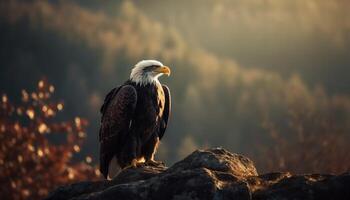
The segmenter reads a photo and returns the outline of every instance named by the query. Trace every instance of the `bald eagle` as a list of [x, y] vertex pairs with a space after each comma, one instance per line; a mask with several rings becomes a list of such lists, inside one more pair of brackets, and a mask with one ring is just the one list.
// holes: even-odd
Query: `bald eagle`
[[170, 76], [170, 68], [155, 60], [144, 60], [137, 63], [132, 70], [130, 77], [125, 83], [120, 86], [113, 89], [108, 93], [100, 110], [102, 115], [99, 135], [100, 147], [100, 170], [104, 177], [110, 179], [117, 175], [123, 168], [131, 166], [135, 167], [138, 163], [143, 162], [154, 164], [159, 163], [153, 159], [159, 142], [164, 135], [168, 122], [171, 110], [171, 100], [169, 88], [159, 82], [158, 78], [164, 74]]

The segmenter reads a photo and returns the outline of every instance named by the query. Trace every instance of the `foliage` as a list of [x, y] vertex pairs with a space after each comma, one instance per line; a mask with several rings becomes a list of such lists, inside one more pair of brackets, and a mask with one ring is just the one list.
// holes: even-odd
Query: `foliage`
[[[117, 6], [112, 15], [99, 9], [98, 13], [81, 5], [66, 1], [51, 3], [47, 1], [14, 1], [2, 4], [0, 15], [12, 27], [21, 27], [15, 36], [13, 31], [9, 31], [10, 38], [16, 38], [17, 42], [4, 46], [4, 51], [15, 56], [5, 56], [13, 65], [4, 71], [2, 80], [7, 80], [7, 74], [16, 73], [24, 78], [16, 80], [19, 85], [32, 78], [27, 76], [27, 68], [46, 72], [48, 76], [57, 82], [63, 80], [60, 86], [72, 99], [70, 103], [78, 110], [86, 112], [91, 124], [89, 132], [96, 132], [98, 128], [98, 109], [107, 91], [124, 81], [130, 71], [129, 67], [142, 58], [156, 58], [171, 66], [174, 73], [170, 79], [164, 79], [171, 89], [172, 95], [173, 113], [167, 133], [159, 150], [160, 157], [166, 158], [167, 164], [178, 160], [195, 148], [206, 146], [223, 146], [231, 151], [251, 154], [252, 158], [262, 171], [283, 170], [298, 172], [316, 171], [341, 173], [349, 167], [346, 142], [349, 138], [350, 100], [347, 91], [343, 97], [334, 95], [341, 87], [346, 88], [347, 84], [342, 84], [347, 73], [340, 73], [329, 75], [332, 70], [324, 70], [327, 78], [318, 77], [322, 74], [318, 68], [324, 64], [334, 67], [327, 61], [309, 65], [318, 60], [315, 56], [309, 56], [303, 52], [308, 50], [308, 43], [315, 43], [307, 37], [302, 43], [300, 52], [295, 51], [294, 44], [299, 45], [293, 40], [292, 53], [286, 55], [295, 55], [299, 59], [308, 57], [306, 70], [311, 74], [309, 78], [295, 69], [297, 60], [286, 60], [279, 54], [266, 47], [267, 42], [256, 36], [256, 30], [261, 30], [260, 25], [249, 30], [258, 41], [249, 40], [259, 48], [252, 48], [253, 53], [248, 53], [247, 59], [258, 63], [255, 68], [252, 64], [243, 65], [234, 56], [225, 59], [209, 52], [193, 43], [186, 42], [187, 37], [183, 37], [177, 29], [158, 22], [148, 16], [153, 12], [143, 12], [131, 1], [125, 1]], [[284, 64], [277, 67], [298, 73], [294, 76], [290, 73], [282, 75], [272, 66], [267, 66], [270, 70], [262, 70], [261, 59], [254, 59], [254, 55], [271, 52], [273, 63], [279, 60]], [[313, 84], [323, 84], [318, 81], [309, 82], [314, 79], [335, 82], [333, 90], [323, 83], [327, 90], [327, 95], [318, 89], [313, 90]], [[36, 62], [42, 62], [42, 65], [33, 64], [29, 67], [12, 61], [13, 57], [18, 58], [34, 57]], [[232, 44], [231, 38], [235, 36], [237, 41], [246, 41], [238, 34], [229, 34], [230, 42], [223, 40], [225, 44], [242, 52], [239, 43]], [[280, 19], [278, 8], [273, 16], [264, 11], [254, 17], [269, 21], [270, 17]], [[272, 34], [273, 40], [277, 42], [277, 51], [281, 52], [281, 39]], [[37, 40], [33, 44], [27, 39], [29, 35]], [[218, 29], [213, 28], [217, 36], [223, 38]], [[237, 23], [244, 22], [239, 17], [234, 19]], [[317, 53], [316, 48], [310, 47], [310, 52]], [[188, 26], [192, 27], [187, 18], [183, 18]], [[50, 66], [50, 71], [43, 67], [38, 69], [38, 66]], [[93, 139], [89, 143], [97, 145], [97, 140]], [[22, 24], [29, 24], [27, 28], [22, 29]], [[322, 10], [330, 6], [321, 4]], [[246, 32], [241, 26], [236, 30]], [[248, 17], [248, 21], [253, 23], [257, 22]], [[235, 6], [224, 9], [240, 9]], [[339, 54], [333, 52], [328, 55], [334, 56]], [[91, 148], [90, 154], [98, 148]], [[31, 51], [21, 51], [30, 47]], [[167, 15], [171, 17], [170, 13], [164, 10]], [[282, 27], [289, 24], [282, 22]], [[192, 16], [194, 11], [187, 12]], [[203, 37], [208, 40], [207, 33]], [[34, 75], [36, 70], [30, 70]], [[81, 102], [81, 97], [87, 101]], [[222, 26], [227, 27], [226, 21]], [[202, 17], [196, 19], [204, 21]], [[299, 33], [301, 29], [294, 29]], [[11, 78], [8, 82], [14, 83]], [[302, 8], [306, 7], [297, 3]], [[150, 8], [154, 10], [153, 4]]]
[[[0, 193], [0, 199], [41, 199], [49, 194], [48, 192], [58, 186], [86, 179], [96, 179], [99, 174], [98, 170], [87, 164], [91, 162], [91, 157], [86, 157], [86, 163], [81, 162], [77, 163], [72, 162], [72, 158], [73, 154], [80, 151], [80, 147], [86, 134], [84, 131], [87, 124], [87, 120], [77, 117], [73, 120], [67, 121], [60, 121], [56, 118], [63, 109], [63, 103], [57, 103], [50, 100], [55, 88], [46, 81], [42, 79], [38, 84], [37, 89], [33, 92], [28, 92], [22, 89], [22, 97], [19, 105], [15, 105], [10, 100], [6, 94], [2, 94], [0, 105], [0, 141], [1, 145], [0, 154], [0, 180], [1, 184]], [[56, 137], [54, 144], [49, 137]]]
[[256, 138], [253, 159], [261, 170], [265, 172], [274, 171], [290, 171], [296, 173], [334, 173], [339, 174], [350, 170], [350, 157], [348, 153], [350, 150], [348, 143], [350, 140], [350, 102], [348, 97], [344, 96], [327, 97], [321, 88], [318, 88], [313, 91], [307, 91], [299, 79], [293, 79], [285, 91], [285, 99], [286, 113], [284, 118], [278, 120], [271, 118], [270, 113], [264, 113], [263, 122], [263, 126], [267, 131], [268, 134], [263, 134]]

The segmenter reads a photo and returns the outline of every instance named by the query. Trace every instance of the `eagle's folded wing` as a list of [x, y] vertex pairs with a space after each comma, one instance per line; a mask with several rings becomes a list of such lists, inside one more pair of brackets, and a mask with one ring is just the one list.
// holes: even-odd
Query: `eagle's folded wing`
[[105, 101], [101, 109], [102, 117], [101, 121], [101, 125], [99, 134], [100, 148], [100, 170], [103, 175], [107, 178], [109, 163], [114, 155], [121, 151], [121, 144], [123, 144], [127, 133], [128, 133], [130, 122], [134, 113], [137, 101], [137, 94], [136, 90], [133, 86], [128, 85], [113, 89], [106, 97]]
[[158, 134], [160, 140], [163, 137], [168, 124], [168, 122], [171, 112], [171, 97], [169, 88], [165, 85], [162, 85], [163, 91], [164, 91], [165, 99], [165, 106], [164, 108], [163, 115], [160, 128], [159, 135]]

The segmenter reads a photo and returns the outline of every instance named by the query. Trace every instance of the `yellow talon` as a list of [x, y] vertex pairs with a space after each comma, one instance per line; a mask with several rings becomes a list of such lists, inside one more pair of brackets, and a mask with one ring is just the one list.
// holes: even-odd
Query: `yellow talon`
[[136, 167], [141, 166], [145, 163], [145, 159], [143, 157], [139, 159], [136, 159], [136, 158], [131, 161], [130, 165], [124, 168], [124, 169], [131, 168], [138, 168]]
[[133, 159], [131, 162], [130, 168], [131, 167], [136, 168], [137, 166], [138, 160], [137, 159]]

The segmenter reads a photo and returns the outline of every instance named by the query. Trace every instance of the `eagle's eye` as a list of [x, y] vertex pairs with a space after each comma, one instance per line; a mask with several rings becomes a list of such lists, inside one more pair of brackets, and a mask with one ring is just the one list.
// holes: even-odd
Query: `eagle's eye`
[[159, 67], [160, 66], [154, 65], [150, 66], [148, 66], [143, 69], [143, 71], [148, 72], [152, 71]]

